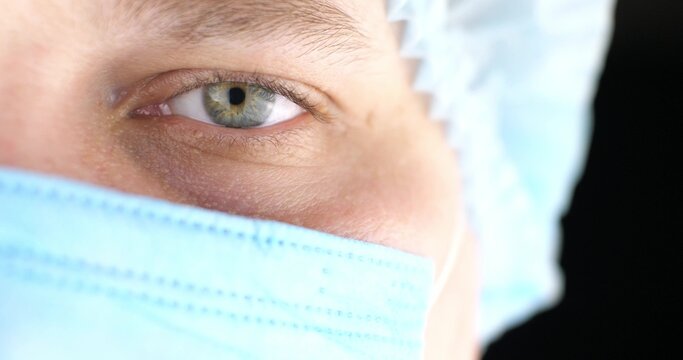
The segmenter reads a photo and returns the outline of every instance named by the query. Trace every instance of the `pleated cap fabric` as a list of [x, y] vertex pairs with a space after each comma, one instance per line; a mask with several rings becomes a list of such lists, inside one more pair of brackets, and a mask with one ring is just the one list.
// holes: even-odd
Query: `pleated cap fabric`
[[387, 0], [388, 21], [404, 21], [405, 27], [401, 47], [402, 56], [421, 60], [414, 84], [416, 90], [427, 93], [432, 97], [431, 117], [444, 123], [449, 141], [458, 153], [462, 170], [468, 219], [475, 231], [481, 256], [482, 287], [479, 328], [481, 340], [485, 343], [535, 312], [555, 303], [563, 291], [562, 278], [558, 268], [559, 223], [585, 159], [590, 132], [590, 107], [610, 34], [614, 0]]

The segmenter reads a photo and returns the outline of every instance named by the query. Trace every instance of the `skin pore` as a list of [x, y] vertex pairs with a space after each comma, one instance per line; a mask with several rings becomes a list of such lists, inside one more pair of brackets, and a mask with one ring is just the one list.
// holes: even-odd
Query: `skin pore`
[[[439, 125], [427, 117], [427, 101], [411, 89], [411, 63], [399, 56], [400, 27], [387, 22], [384, 1], [346, 0], [294, 0], [277, 2], [262, 0], [135, 1], [131, 0], [31, 0], [5, 4], [0, 31], [0, 165], [44, 172], [130, 192], [244, 216], [276, 220], [343, 236], [377, 243], [434, 259], [439, 274], [450, 250], [459, 212], [460, 192], [457, 159], [445, 141]], [[303, 99], [304, 115], [264, 128], [234, 129], [207, 124], [182, 116], [153, 113], [132, 116], [139, 108], [155, 108], [182, 93], [215, 82], [239, 79], [274, 84]], [[468, 234], [445, 289], [429, 316], [426, 358], [473, 358], [476, 351], [474, 332], [475, 295], [474, 248]]]

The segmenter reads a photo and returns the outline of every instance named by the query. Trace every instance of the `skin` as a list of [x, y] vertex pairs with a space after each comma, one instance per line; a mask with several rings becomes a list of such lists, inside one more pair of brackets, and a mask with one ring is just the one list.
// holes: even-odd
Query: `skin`
[[[331, 1], [358, 22], [368, 44], [362, 55], [352, 57], [345, 51], [305, 52], [295, 43], [276, 39], [263, 46], [230, 40], [219, 44], [214, 40], [186, 46], [165, 38], [144, 24], [132, 24], [115, 15], [122, 8], [113, 1], [68, 0], [56, 1], [27, 0], [3, 3], [0, 36], [0, 164], [63, 176], [128, 192], [235, 214], [281, 221], [342, 236], [373, 242], [433, 259], [440, 275], [458, 225], [460, 191], [457, 158], [447, 145], [439, 125], [427, 117], [428, 100], [410, 88], [415, 64], [399, 57], [399, 25], [387, 23], [383, 2], [359, 0]], [[246, 130], [221, 128], [180, 116], [154, 117], [130, 117], [133, 110], [155, 104], [187, 85], [187, 75], [212, 69], [226, 73], [258, 73], [289, 81], [313, 98], [323, 121], [308, 113], [272, 127]], [[465, 359], [477, 356], [474, 334], [475, 275], [474, 248], [469, 230], [460, 249], [456, 265], [428, 318], [426, 359]]]

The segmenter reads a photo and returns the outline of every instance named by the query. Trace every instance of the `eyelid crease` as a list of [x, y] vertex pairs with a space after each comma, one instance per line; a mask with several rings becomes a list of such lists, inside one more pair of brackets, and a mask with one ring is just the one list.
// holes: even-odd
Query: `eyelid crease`
[[[298, 105], [311, 114], [315, 119], [325, 123], [333, 121], [335, 117], [330, 110], [330, 106], [323, 104], [331, 102], [329, 98], [317, 89], [308, 85], [298, 84], [292, 80], [286, 80], [279, 77], [250, 72], [234, 72], [217, 69], [182, 69], [156, 75], [146, 80], [142, 81], [136, 90], [137, 94], [122, 102], [129, 104], [124, 111], [127, 117], [134, 117], [134, 112], [145, 106], [160, 105], [175, 97], [200, 87], [223, 82], [233, 82], [255, 84], [285, 97]], [[152, 97], [150, 103], [130, 105], [143, 99]], [[169, 92], [168, 87], [176, 88]], [[302, 90], [305, 86], [311, 91]], [[324, 98], [319, 100], [313, 99], [316, 97]], [[167, 93], [161, 96], [155, 95]]]

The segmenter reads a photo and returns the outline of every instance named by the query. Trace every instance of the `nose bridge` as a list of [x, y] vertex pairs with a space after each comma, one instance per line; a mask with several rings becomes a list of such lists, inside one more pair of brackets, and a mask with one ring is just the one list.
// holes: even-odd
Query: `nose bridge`
[[77, 129], [87, 112], [89, 102], [84, 100], [88, 97], [86, 80], [88, 70], [84, 55], [78, 46], [72, 45], [78, 41], [65, 34], [49, 38], [22, 38], [18, 36], [8, 41], [3, 40], [0, 44], [0, 108], [0, 164], [33, 167], [30, 163], [45, 163], [58, 156], [66, 156], [61, 152], [65, 141], [74, 141], [68, 129]]
[[0, 26], [0, 100], [0, 127], [10, 122], [16, 127], [25, 122], [32, 122], [38, 119], [45, 123], [45, 118], [71, 112], [71, 108], [82, 101], [69, 101], [70, 97], [77, 96], [78, 79], [86, 74], [88, 66], [88, 51], [92, 53], [96, 29], [87, 18], [86, 8], [71, 1], [27, 0], [13, 4], [3, 11], [3, 20]]

